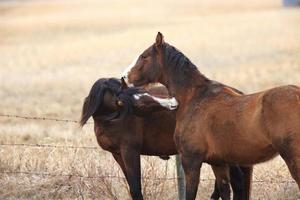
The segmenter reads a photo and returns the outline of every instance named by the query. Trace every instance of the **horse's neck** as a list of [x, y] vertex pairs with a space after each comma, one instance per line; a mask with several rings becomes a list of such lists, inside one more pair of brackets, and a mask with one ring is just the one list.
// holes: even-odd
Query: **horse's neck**
[[113, 110], [108, 108], [104, 106], [103, 108], [102, 106], [102, 110], [100, 110], [96, 111], [93, 115], [94, 120], [100, 122], [111, 117], [112, 115], [116, 113], [116, 110]]
[[166, 75], [167, 79], [165, 80], [163, 84], [167, 87], [171, 96], [175, 97], [179, 102], [180, 103], [187, 101], [194, 96], [194, 92], [199, 92], [204, 91], [207, 86], [210, 82], [210, 80], [208, 79], [197, 70], [194, 69], [187, 72], [185, 72], [179, 75], [175, 76], [172, 75], [172, 71], [171, 73]]

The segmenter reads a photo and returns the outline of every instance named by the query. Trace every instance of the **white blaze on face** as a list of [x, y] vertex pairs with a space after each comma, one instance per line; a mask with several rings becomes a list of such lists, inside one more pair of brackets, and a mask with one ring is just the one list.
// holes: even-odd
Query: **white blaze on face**
[[177, 101], [174, 97], [172, 98], [162, 98], [151, 96], [151, 95], [147, 93], [143, 93], [141, 94], [137, 94], [133, 95], [136, 100], [140, 99], [143, 96], [148, 96], [150, 97], [157, 102], [162, 106], [165, 107], [170, 110], [175, 110], [178, 106], [179, 105]]
[[139, 57], [138, 55], [129, 66], [123, 71], [122, 76], [127, 84], [128, 84], [129, 87], [131, 87], [134, 85], [129, 83], [128, 82], [128, 74], [136, 63]]

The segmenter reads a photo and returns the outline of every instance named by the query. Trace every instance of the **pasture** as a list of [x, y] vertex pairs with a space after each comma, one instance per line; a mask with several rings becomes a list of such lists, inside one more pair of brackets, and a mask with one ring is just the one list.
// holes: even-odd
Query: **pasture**
[[[78, 120], [80, 116], [83, 101], [93, 83], [100, 77], [119, 77], [122, 72], [141, 51], [154, 42], [157, 31], [161, 31], [165, 35], [165, 39], [180, 49], [199, 67], [201, 72], [210, 78], [225, 83], [246, 93], [251, 93], [284, 84], [300, 84], [300, 8], [283, 8], [280, 1], [274, 0], [261, 1], [257, 0], [245, 2], [236, 0], [213, 1], [173, 1], [169, 0], [145, 2], [134, 0], [127, 1], [89, 0], [37, 1], [0, 1], [0, 113], [27, 116], [36, 116], [52, 118]], [[22, 146], [0, 145], [0, 199], [129, 199], [128, 188], [119, 167], [110, 154], [97, 147], [92, 124], [88, 124], [82, 131], [75, 123], [0, 117], [0, 144], [42, 144], [46, 146]], [[285, 165], [279, 157], [271, 161], [255, 166], [252, 199], [300, 199], [300, 194]], [[175, 166], [174, 157], [167, 162], [153, 157], [144, 157], [142, 161], [143, 169], [143, 192], [146, 199], [175, 199], [177, 195]], [[205, 165], [202, 171], [198, 199], [208, 199], [213, 187], [214, 177], [209, 167]]]

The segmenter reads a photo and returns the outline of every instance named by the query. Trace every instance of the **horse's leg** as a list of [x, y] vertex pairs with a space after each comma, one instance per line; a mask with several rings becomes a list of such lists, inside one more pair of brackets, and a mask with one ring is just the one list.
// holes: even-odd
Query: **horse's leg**
[[120, 154], [112, 153], [112, 154], [114, 158], [121, 168], [124, 175], [128, 183], [127, 173], [125, 165], [122, 158]]
[[230, 182], [233, 192], [233, 200], [246, 200], [243, 197], [244, 192], [243, 188], [245, 180], [244, 179], [244, 175], [242, 169], [237, 165], [231, 165], [230, 168]]
[[[243, 187], [243, 197], [242, 199], [246, 200], [250, 200], [251, 196], [252, 179], [253, 170], [253, 166], [250, 166], [246, 167], [240, 167], [243, 172], [243, 178], [244, 182]], [[236, 199], [238, 200], [238, 198]]]
[[[287, 165], [291, 175], [296, 182], [298, 186], [299, 190], [300, 188], [300, 162], [296, 160], [296, 159], [284, 159]], [[299, 161], [300, 157], [297, 159]]]
[[218, 200], [220, 198], [219, 189], [218, 191], [217, 181], [215, 181], [214, 188], [214, 190], [211, 196], [211, 200]]
[[121, 156], [123, 161], [125, 165], [127, 176], [127, 181], [129, 185], [130, 189], [130, 192], [133, 200], [143, 200], [143, 197], [141, 191], [141, 183], [140, 154], [137, 152], [127, 148], [123, 148], [122, 150], [121, 148]]
[[[237, 165], [235, 166], [230, 166], [230, 182], [233, 192], [233, 200], [249, 200], [250, 198], [252, 174], [253, 167], [241, 167]], [[217, 179], [215, 182], [215, 187], [213, 192], [211, 196], [211, 200], [218, 200], [220, 197], [220, 193], [218, 189]]]
[[230, 182], [233, 192], [233, 200], [248, 200], [250, 199], [251, 189], [252, 174], [253, 168], [252, 166], [248, 167], [244, 167], [236, 165], [237, 166], [230, 166]]
[[186, 200], [194, 200], [196, 197], [199, 183], [200, 171], [202, 164], [202, 156], [196, 155], [190, 155], [186, 156], [182, 154], [180, 154], [185, 175], [186, 185]]
[[227, 166], [218, 166], [212, 165], [212, 168], [215, 175], [218, 189], [220, 196], [222, 200], [230, 200], [230, 182], [229, 167]]
[[295, 142], [294, 140], [294, 143], [292, 142], [291, 141], [289, 145], [286, 144], [281, 146], [281, 148], [279, 148], [279, 153], [280, 155], [284, 160], [287, 165], [292, 177], [296, 182], [298, 186], [299, 190], [300, 188], [300, 148], [298, 147], [300, 140], [299, 142]]
[[211, 196], [211, 200], [218, 200], [220, 198], [219, 189], [218, 191], [217, 181], [215, 181], [214, 188], [214, 190]]

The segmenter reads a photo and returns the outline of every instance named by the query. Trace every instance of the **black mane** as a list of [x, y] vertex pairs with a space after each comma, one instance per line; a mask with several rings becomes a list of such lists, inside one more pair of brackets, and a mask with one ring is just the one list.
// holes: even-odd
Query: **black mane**
[[134, 111], [135, 99], [133, 95], [138, 94], [146, 92], [140, 88], [135, 87], [131, 87], [129, 88], [121, 90], [122, 89], [120, 89], [117, 95], [118, 98], [123, 104], [118, 111], [119, 114], [117, 119], [116, 117], [114, 120], [118, 120], [122, 119], [126, 116], [133, 113]]
[[[113, 78], [105, 79], [107, 78], [103, 78], [96, 81], [92, 87], [88, 95], [85, 99], [82, 110], [82, 113], [80, 121], [80, 125], [83, 126], [88, 120], [92, 115], [94, 119], [99, 120], [103, 122], [112, 122], [121, 120], [128, 115], [133, 113], [135, 100], [133, 96], [134, 94], [138, 94], [144, 92], [144, 91], [138, 88], [134, 87], [133, 88], [121, 89], [121, 83], [119, 79]], [[103, 103], [104, 93], [109, 91], [116, 95], [119, 100], [124, 104], [117, 109], [109, 113], [105, 113], [101, 112], [105, 109]]]
[[103, 104], [103, 100], [105, 92], [109, 91], [113, 93], [116, 93], [119, 89], [121, 84], [119, 80], [114, 78], [106, 79], [108, 78], [101, 78], [94, 83], [90, 91], [88, 96], [85, 98], [83, 106], [82, 111], [80, 122], [80, 125], [83, 126], [88, 120], [91, 116], [96, 116], [101, 112]]
[[[173, 73], [173, 75], [171, 76], [173, 83], [177, 84], [182, 87], [186, 87], [190, 84], [192, 84], [199, 79], [206, 82], [210, 80], [202, 74], [194, 64], [180, 51], [176, 48], [172, 46], [167, 43], [165, 43], [165, 66], [171, 71], [168, 71]], [[218, 83], [224, 87], [226, 86], [239, 94], [243, 94], [243, 92], [229, 86], [220, 83]], [[192, 77], [196, 77], [195, 79]]]
[[191, 77], [197, 76], [199, 75], [205, 79], [203, 80], [209, 80], [204, 75], [200, 73], [200, 72], [194, 64], [190, 61], [188, 57], [187, 57], [180, 51], [167, 43], [165, 43], [165, 65], [169, 71], [173, 73], [173, 74], [172, 78], [174, 83], [176, 83], [182, 87], [186, 87], [188, 85], [193, 81], [194, 81]]

